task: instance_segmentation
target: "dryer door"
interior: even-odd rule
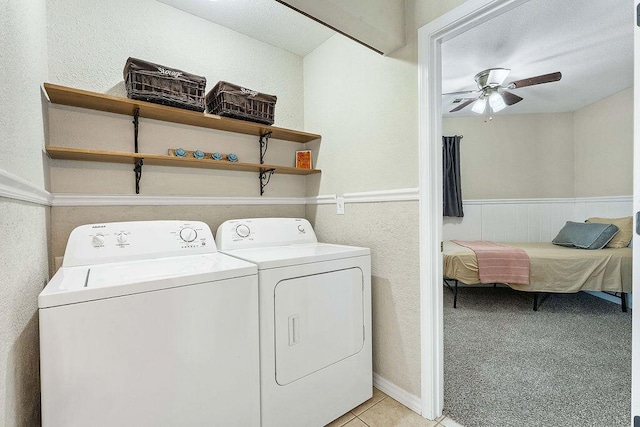
[[[351,268],[284,280],[280,281],[275,288],[275,340],[276,380],[279,385],[285,385],[357,353],[364,347],[363,279],[363,272],[359,267]]]

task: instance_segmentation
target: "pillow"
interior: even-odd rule
[[[590,223],[580,223],[568,221],[551,243],[562,246],[584,249],[602,249],[614,236],[618,232],[618,228],[612,224]]]
[[[619,228],[619,232],[614,237],[606,246],[610,248],[623,248],[628,246],[633,236],[633,218],[629,215],[628,217],[616,218],[604,218],[594,217],[586,220],[587,223],[595,223],[612,224]]]

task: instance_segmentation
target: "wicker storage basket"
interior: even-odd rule
[[[272,125],[274,121],[275,105],[277,100],[277,96],[265,94],[223,81],[219,81],[208,93],[206,97],[206,102],[208,111],[213,114],[244,120]]]
[[[206,78],[175,69],[170,69],[161,65],[130,57],[127,61],[123,72],[128,98],[197,111],[204,112],[204,97],[206,82]]]

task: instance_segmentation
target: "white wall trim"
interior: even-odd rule
[[[0,197],[9,198],[47,206],[160,206],[191,205],[266,205],[335,204],[337,198],[336,194],[305,197],[230,197],[208,196],[173,196],[151,195],[116,195],[51,193],[20,177],[0,169]],[[579,203],[632,202],[632,196],[604,196],[598,197],[563,198],[503,199],[472,199],[463,201],[464,205],[513,204]],[[419,201],[420,188],[402,188],[402,189],[349,193],[343,195],[345,203],[371,203],[386,202]]]
[[[303,197],[234,197],[200,196],[173,196],[151,195],[106,195],[84,194],[74,194],[54,193],[52,196],[52,204],[54,207],[65,206],[192,206],[205,205],[209,206],[220,205],[304,205],[307,200]]]
[[[20,177],[10,173],[4,170],[0,169],[0,197],[8,198],[36,204],[40,205],[49,206],[51,205],[51,194],[42,188]]]
[[[419,414],[421,413],[421,401],[419,397],[412,394],[374,372],[373,375],[373,385],[381,391],[410,409]]]
[[[626,202],[633,202],[633,195],[627,196],[608,196],[586,197],[580,197],[573,199],[577,203],[603,203]]]
[[[419,188],[403,188],[405,189],[375,191],[352,193],[344,193],[344,199],[345,203],[367,203],[384,202],[407,201],[415,201],[419,200]]]
[[[336,204],[336,196],[335,194],[333,195],[328,195],[312,196],[306,197],[305,202],[308,205]]]
[[[479,205],[498,204],[502,205],[509,204],[539,204],[562,203],[602,203],[625,202],[630,202],[633,200],[632,196],[598,196],[596,197],[564,198],[539,198],[517,199],[477,199],[463,200],[463,204],[468,205]]]
[[[367,203],[390,202],[413,201],[419,200],[419,188],[401,188],[403,189],[385,190],[362,192],[346,193],[342,195],[345,203]],[[312,196],[305,198],[308,205],[322,204],[335,204],[337,200],[338,195],[330,195]]]

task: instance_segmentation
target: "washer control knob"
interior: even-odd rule
[[[123,244],[127,242],[128,238],[128,236],[126,233],[122,232],[121,232],[117,234],[117,241],[119,244]]]
[[[97,234],[93,236],[92,241],[92,245],[95,247],[99,247],[104,245],[105,240],[105,236],[102,234]]]
[[[247,225],[243,224],[236,226],[236,234],[240,237],[245,238],[249,236],[251,231],[250,232],[250,228]]]
[[[183,241],[188,242],[192,242],[196,239],[197,235],[197,233],[195,229],[188,227],[184,227],[180,232],[180,236]]]

